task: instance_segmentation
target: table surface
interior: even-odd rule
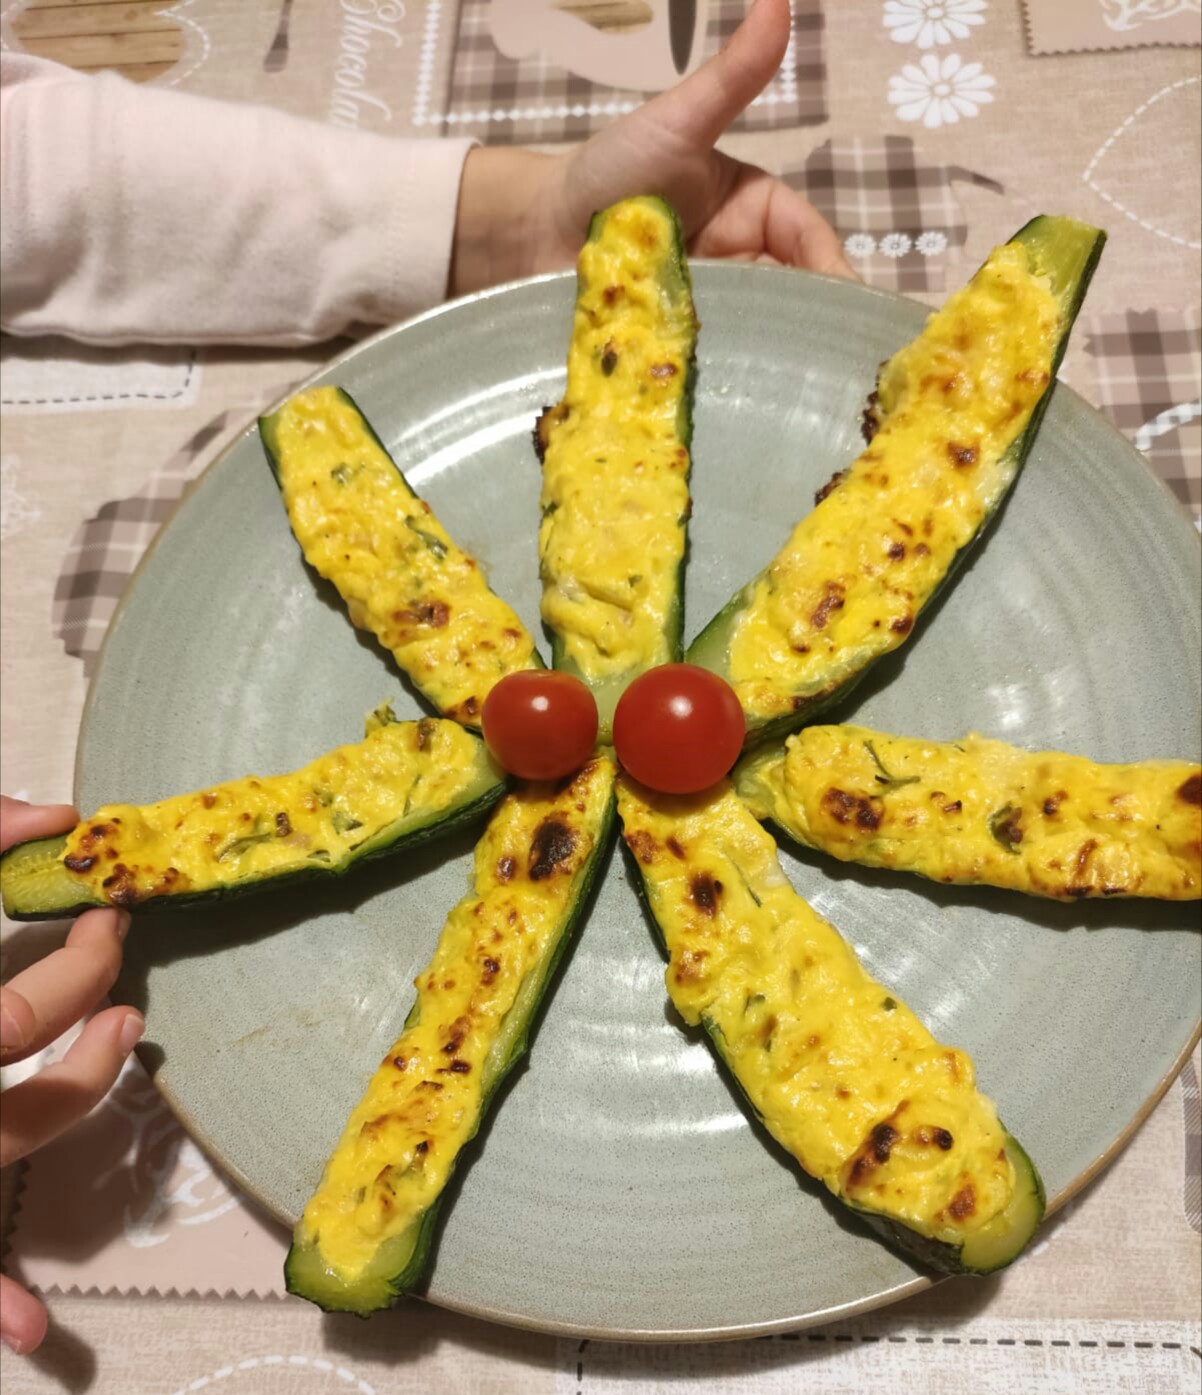
[[[414,1303],[369,1324],[324,1316],[279,1292],[284,1236],[233,1192],[180,1130],[136,1065],[87,1125],[3,1177],[4,1265],[47,1294],[53,1327],[33,1362],[0,1355],[5,1389],[155,1395],[216,1387],[222,1394],[457,1391],[649,1394],[692,1380],[713,1392],[858,1391],[886,1379],[895,1390],[962,1391],[1003,1389],[1195,1390],[1202,1353],[1202,1130],[1197,1053],[1118,1161],[1053,1221],[1025,1260],[993,1280],[947,1282],[898,1306],[832,1328],[724,1347],[643,1347],[579,1342],[502,1329]],[[1196,520],[1202,507],[1202,352],[1199,341],[1199,5],[1117,0],[960,0],[841,4],[794,0],[795,36],[780,75],[723,143],[802,187],[833,220],[864,280],[936,302],[999,240],[1037,210],[1069,213],[1108,228],[1111,242],[1066,363],[1066,378],[1130,437]],[[19,0],[0,9],[0,42],[87,68],[117,67],[133,79],[213,95],[255,99],[345,126],[430,139],[466,132],[486,142],[554,144],[582,138],[710,52],[743,11],[737,0],[667,5],[666,0],[430,1],[187,0],[165,11],[158,0],[103,6]],[[336,351],[90,350],[57,341],[1,341],[3,450],[0,454],[0,653],[4,690],[0,741],[5,791],[48,801],[67,793],[86,683],[109,617],[140,554],[191,480],[259,408]],[[4,925],[4,978],[61,936],[63,928]],[[696,15],[685,49],[669,41],[669,16]],[[953,124],[933,87],[940,82],[964,98]]]

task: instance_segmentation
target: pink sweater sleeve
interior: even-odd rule
[[[470,141],[404,140],[339,129],[256,105],[231,103],[132,84],[110,73],[88,78],[45,60],[7,53],[0,58],[0,196],[0,329],[16,335],[60,334],[102,345],[134,342],[298,345],[330,338],[354,324],[386,324],[438,303],[445,296],[460,177]]]

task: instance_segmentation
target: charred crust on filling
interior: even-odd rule
[[[415,600],[407,611],[398,612],[392,616],[394,620],[410,619],[420,624],[427,625],[433,628],[444,628],[448,623],[450,616],[450,608],[445,602],[437,600],[423,601]]]
[[[867,404],[862,413],[861,424],[861,432],[866,444],[870,444],[879,430],[880,422],[878,411],[879,397],[879,392],[875,389],[868,394]]]
[[[703,950],[684,950],[674,969],[674,977],[676,982],[682,984],[700,980],[704,973],[703,962],[708,956],[708,952]]]
[[[841,470],[834,473],[828,481],[815,492],[814,501],[815,506],[822,503],[843,481],[847,475],[847,470]]]
[[[913,1136],[916,1142],[924,1146],[936,1145],[941,1151],[949,1151],[954,1145],[954,1137],[946,1128],[932,1128],[924,1126],[916,1131]]]
[[[897,1129],[887,1122],[882,1122],[872,1129],[860,1152],[852,1163],[848,1176],[848,1190],[862,1186],[877,1168],[888,1162],[893,1147],[900,1136]]]
[[[485,957],[483,961],[484,972],[482,976],[482,982],[486,984],[491,984],[499,972],[501,966],[499,961],[492,957]]]
[[[871,798],[847,792],[836,787],[829,787],[822,797],[821,805],[835,822],[843,826],[853,823],[860,829],[872,831],[879,827],[883,811]]]
[[[678,373],[678,365],[672,362],[666,362],[658,364],[652,365],[650,369],[651,376],[658,381],[665,381],[670,379]]]
[[[895,560],[900,560],[904,558],[906,554],[906,549],[905,544],[899,541],[891,541],[886,552],[890,559]]]
[[[132,909],[140,902],[141,896],[134,883],[134,871],[119,861],[114,866],[112,875],[104,879],[102,885],[111,904],[126,909]]]
[[[469,1073],[471,1069],[471,1064],[460,1059],[454,1059],[448,1066],[438,1068],[438,1073],[447,1073],[464,1074]]]
[[[1085,877],[1091,857],[1098,847],[1097,839],[1089,839],[1078,849],[1073,862],[1073,872],[1078,880]],[[1068,895],[1075,897],[1087,896],[1091,889],[1088,883],[1079,880],[1066,888]]]
[[[94,856],[69,856],[64,857],[64,866],[73,872],[82,873],[89,871],[95,864],[98,859]]]
[[[275,818],[276,836],[282,838],[288,837],[292,832],[292,828],[288,814],[284,810],[276,813]]]
[[[947,442],[947,454],[956,468],[969,468],[977,463],[979,456],[979,448],[974,445],[965,445],[955,442]]]
[[[723,890],[723,884],[706,872],[698,872],[692,878],[690,884],[690,898],[694,905],[705,915],[713,917],[716,913]]]
[[[892,632],[902,635],[908,634],[913,627],[914,621],[914,617],[908,615],[895,618],[890,623],[889,628]]]
[[[666,841],[666,845],[668,849],[673,855],[679,859],[684,860],[686,856],[685,850],[678,840],[673,836],[669,836]]]
[[[559,404],[546,406],[537,418],[532,436],[535,452],[540,463],[544,462],[547,448],[550,442],[550,433],[556,425],[567,419],[570,409],[564,402]]]
[[[431,718],[423,718],[417,723],[416,738],[416,746],[419,751],[427,750],[436,732],[436,724]]]
[[[1176,791],[1177,797],[1187,804],[1198,806],[1202,806],[1202,773],[1194,773],[1186,779]]]
[[[814,627],[820,629],[824,628],[832,612],[843,608],[845,601],[845,589],[839,582],[826,582],[823,596],[810,617]]]
[[[587,793],[589,784],[598,765],[597,759],[590,759],[577,771],[559,781],[555,788],[555,794],[559,796],[571,793],[582,795]]]
[[[508,855],[500,857],[496,865],[495,872],[497,880],[503,883],[510,881],[516,872],[517,866],[516,859]]]
[[[898,1131],[887,1123],[881,1123],[874,1127],[870,1135],[870,1142],[874,1159],[881,1165],[888,1161],[893,1146],[899,1136]]]
[[[976,1209],[976,1201],[975,1190],[971,1182],[960,1189],[952,1198],[947,1209],[950,1216],[957,1220],[963,1220],[972,1215]]]
[[[637,860],[645,865],[650,866],[654,864],[658,853],[658,847],[652,835],[644,830],[635,830],[625,834],[625,841],[631,852]]]
[[[545,879],[567,862],[577,845],[577,834],[559,819],[548,816],[536,829],[531,845],[531,860],[528,875],[533,882]]]

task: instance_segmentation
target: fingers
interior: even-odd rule
[[[784,264],[855,280],[859,279],[845,258],[841,242],[835,230],[804,196],[779,180],[771,180],[764,222],[764,246],[769,255]]]
[[[63,832],[72,827],[79,821],[78,812],[70,805],[34,806],[23,801],[0,795],[0,852],[19,842]]]
[[[87,912],[75,922],[63,947],[31,965],[0,989],[0,1063],[9,1064],[47,1046],[72,1025],[92,1010],[111,988],[121,964],[121,946],[130,922],[127,912],[105,908]]]
[[[11,1278],[0,1274],[0,1338],[15,1354],[26,1354],[36,1349],[44,1338],[47,1325],[47,1314],[44,1305]]]
[[[791,24],[789,0],[758,0],[730,40],[719,53],[677,86],[649,101],[638,113],[700,147],[709,148],[738,115],[764,89],[778,69],[788,44]]]
[[[43,1146],[88,1113],[112,1087],[125,1060],[145,1029],[141,1014],[127,1007],[111,1007],[98,1014],[88,1022],[61,1062],[52,1064],[38,1074],[3,1093],[3,1126],[0,1132],[0,1168]]]
[[[800,193],[756,166],[743,164],[717,152],[723,177],[722,203],[712,218],[698,231],[689,249],[694,255],[727,258],[754,258],[858,280],[844,257],[839,236],[821,214]]]

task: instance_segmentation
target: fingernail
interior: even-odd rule
[[[25,1034],[13,1015],[4,1004],[0,1001],[0,1043],[6,1051],[21,1050],[25,1044]]]
[[[123,941],[128,933],[131,922],[130,914],[124,910],[118,910],[116,921],[116,932],[119,939]]]
[[[0,1332],[0,1341],[16,1355],[21,1355],[24,1351],[24,1347],[17,1337],[7,1331],[5,1332]]]
[[[121,1028],[119,1040],[120,1047],[123,1053],[128,1054],[140,1040],[145,1030],[145,1021],[139,1013],[132,1012],[126,1018]]]

